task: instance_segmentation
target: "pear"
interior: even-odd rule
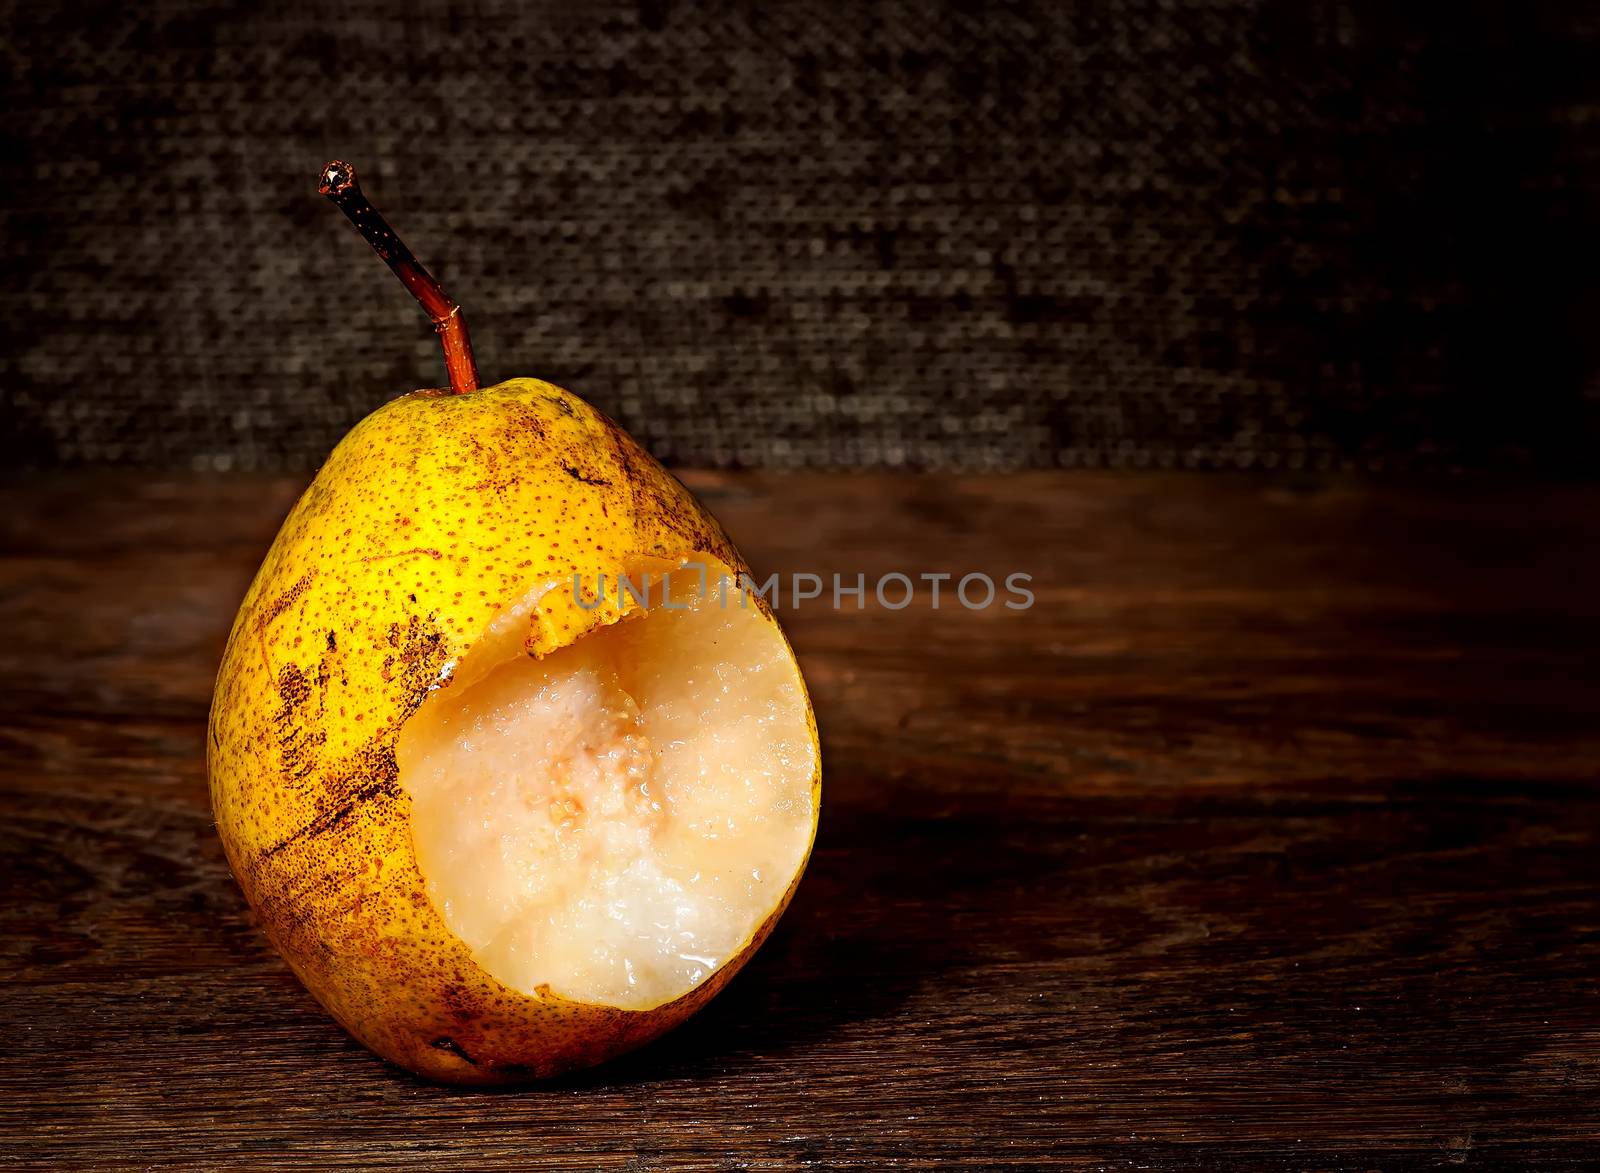
[[[569,391],[529,378],[479,388],[460,312],[360,194],[352,169],[331,163],[323,185],[425,305],[442,337],[453,388],[415,391],[383,405],[343,438],[286,519],[240,606],[220,667],[209,725],[208,774],[216,822],[231,867],[266,933],[308,989],[351,1035],[388,1060],[437,1081],[483,1084],[539,1079],[603,1061],[661,1035],[703,1006],[753,954],[790,901],[811,849],[820,805],[820,758],[811,706],[794,655],[766,601],[738,587],[748,567],[714,518],[618,425]]]

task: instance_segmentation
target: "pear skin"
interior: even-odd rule
[[[408,719],[438,690],[461,686],[457,673],[488,634],[520,641],[523,654],[542,657],[625,615],[616,606],[579,606],[572,584],[643,565],[701,561],[736,575],[748,569],[722,529],[691,495],[616,424],[570,392],[537,380],[516,379],[464,395],[422,390],[392,401],[359,423],[337,447],[286,519],[240,607],[221,665],[208,730],[208,775],[216,821],[231,867],[266,933],[311,993],[357,1039],[393,1063],[442,1082],[492,1084],[542,1078],[604,1061],[669,1031],[713,997],[759,946],[787,905],[805,863],[738,953],[687,993],[651,1010],[625,1010],[508,988],[481,967],[429,898],[413,844],[410,797],[399,783],[396,743]],[[820,759],[809,701],[804,702],[811,753],[811,836],[820,802]],[[787,665],[803,698],[804,684],[790,650]],[[758,599],[765,622],[777,621]]]

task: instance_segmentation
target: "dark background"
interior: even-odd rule
[[[137,2],[74,8],[0,0],[0,397],[0,1151],[0,1166],[163,1169],[849,1169],[950,1167],[1238,1172],[1600,1169],[1600,460],[1600,4],[1041,3],[985,6],[784,2],[756,6]],[[427,1086],[380,1063],[328,1020],[267,941],[229,876],[206,786],[205,743],[216,669],[246,587],[311,469],[352,422],[393,395],[443,378],[421,313],[315,185],[330,155],[355,160],[374,199],[469,310],[485,379],[536,373],[581,390],[673,463],[762,466],[680,472],[761,575],[1025,571],[1038,598],[1029,611],[877,605],[784,607],[822,737],[824,813],[807,875],[774,937],[705,1012],[649,1049],[566,1083],[492,1097]],[[765,471],[793,466],[940,469],[939,475]],[[1088,467],[1250,469],[1247,475],[1084,471]]]
[[[353,159],[378,205],[469,311],[484,380],[534,373],[580,390],[671,463],[768,466],[1497,469],[1592,474],[1599,429],[1600,15],[1594,5],[1185,4],[546,4],[467,0],[460,3],[0,5],[3,15],[4,458],[13,465],[120,463],[207,469],[313,467],[348,426],[389,396],[443,379],[433,336],[401,289],[314,187],[326,156]]]

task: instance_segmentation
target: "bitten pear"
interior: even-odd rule
[[[616,424],[569,391],[529,378],[478,389],[463,329],[459,342],[472,388],[412,392],[377,409],[339,444],[286,520],[240,606],[219,672],[208,734],[208,770],[215,817],[230,864],[265,931],[310,991],[349,1032],[383,1057],[432,1079],[483,1084],[540,1078],[600,1062],[661,1035],[706,1003],[753,954],[789,902],[810,852],[820,804],[820,758],[811,707],[793,652],[765,602],[732,586],[747,567],[715,519]],[[405,250],[389,232],[387,260]]]

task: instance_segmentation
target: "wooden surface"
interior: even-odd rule
[[[788,615],[824,731],[825,801],[819,844],[795,905],[768,946],[710,1009],[672,1037],[608,1069],[534,1090],[482,1095],[429,1086],[384,1065],[342,1036],[260,938],[226,869],[206,805],[201,740],[214,669],[235,605],[298,484],[249,478],[61,477],[0,488],[3,709],[0,1162],[203,1167],[803,1168],[945,1165],[1243,1169],[1595,1168],[1600,1144],[1600,489],[1063,475],[992,478],[690,476],[759,569],[821,572],[1028,571],[1039,599],[1031,611],[805,609]]]

